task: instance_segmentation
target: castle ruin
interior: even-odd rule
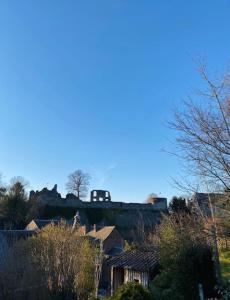
[[[80,199],[71,193],[67,194],[65,198],[61,197],[61,195],[57,190],[57,184],[51,190],[44,188],[40,191],[30,191],[30,199],[35,199],[39,202],[44,205],[65,207],[80,208],[91,208],[114,209],[126,209],[149,210],[153,210],[162,211],[167,210],[167,199],[163,198],[155,197],[151,203],[137,203],[115,202],[111,201],[111,196],[109,191],[103,190],[95,190],[91,191],[90,201],[84,201]]]

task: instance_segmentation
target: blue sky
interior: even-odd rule
[[[152,192],[169,197],[180,193],[171,186],[170,178],[179,173],[179,163],[175,158],[163,152],[161,148],[172,149],[169,140],[173,140],[174,134],[164,124],[172,118],[173,107],[180,107],[183,99],[201,85],[193,59],[200,56],[206,57],[209,69],[215,72],[224,70],[229,62],[230,52],[230,2],[226,0],[200,1],[147,1],[126,0],[52,1],[20,1],[2,0],[0,4],[0,170],[4,177],[4,181],[8,181],[12,176],[19,175],[29,180],[31,188],[39,189],[45,186],[51,187],[57,182],[60,191],[64,194],[68,174],[79,168],[89,172],[92,176],[91,188],[104,188],[110,190],[114,201],[141,202]]]

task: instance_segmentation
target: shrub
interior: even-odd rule
[[[121,287],[117,289],[113,297],[112,296],[112,300],[151,300],[152,298],[150,293],[148,289],[145,288],[141,285],[137,283],[128,283],[121,286]]]
[[[186,214],[181,215],[165,216],[162,222],[158,227],[154,238],[159,250],[159,254],[161,269],[161,273],[154,279],[152,289],[153,295],[157,297],[158,300],[177,299],[195,300],[199,298],[198,285],[202,284],[205,296],[210,298],[216,296],[215,286],[216,284],[211,245],[208,240],[202,220]]]

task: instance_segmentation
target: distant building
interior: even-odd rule
[[[92,190],[90,196],[91,194],[90,198],[91,202],[98,201],[109,201],[110,203],[111,199],[111,196],[109,191],[105,190]]]
[[[62,198],[60,193],[58,193],[57,188],[57,184],[51,190],[44,188],[40,191],[30,191],[30,201],[36,201],[42,205],[46,205],[60,207],[72,207],[78,209],[92,208],[113,209],[134,210],[132,209],[139,210],[144,210],[163,211],[167,210],[167,198],[158,197],[152,194],[148,202],[149,203],[137,203],[115,202],[111,201],[111,195],[109,191],[105,190],[92,190],[90,196],[90,201],[83,201],[72,194],[67,194],[65,198]]]
[[[112,201],[112,197],[109,191],[103,190],[93,190],[91,193],[91,201],[83,201],[72,194],[67,194],[66,197],[62,197],[58,192],[56,184],[52,189],[43,188],[41,191],[31,191],[29,201],[32,203],[36,203],[41,208],[41,216],[47,216],[47,218],[53,218],[53,212],[59,214],[68,215],[72,214],[73,216],[78,210],[81,216],[81,224],[92,224],[115,225],[126,240],[133,241],[137,236],[135,232],[137,231],[138,224],[143,224],[147,230],[152,230],[160,221],[162,217],[162,213],[168,213],[167,204],[167,199],[153,194],[151,194],[148,203],[132,203]]]
[[[141,284],[146,287],[154,277],[158,274],[159,266],[157,256],[155,251],[128,251],[120,254],[112,258],[108,259],[107,263],[111,270],[111,295],[113,295],[114,291],[124,283],[132,282],[136,282]]]
[[[229,210],[225,210],[228,200],[225,194],[221,193],[194,193],[192,200],[193,204],[193,208],[197,213],[201,214],[206,217],[211,217],[211,209],[210,202],[212,205],[213,211],[216,217],[217,216],[225,216],[225,215],[229,216]]]
[[[103,250],[105,254],[110,254],[114,252],[122,252],[124,247],[124,239],[115,227],[116,226],[98,226],[95,224],[91,230],[87,231],[88,226],[82,226],[80,230],[81,230],[84,235],[97,239],[101,241],[103,245]]]
[[[36,231],[40,230],[44,227],[50,224],[52,224],[56,225],[60,223],[61,219],[62,218],[55,218],[51,219],[34,219],[26,226],[25,230],[32,230]]]
[[[115,227],[116,226],[100,226],[94,225],[90,231],[88,226],[81,226],[79,230],[81,231],[81,234],[92,239],[96,243],[101,243],[103,252],[105,258],[112,257],[119,254],[123,252],[124,246],[124,240],[120,233],[119,232]],[[104,262],[103,261],[102,268],[102,269],[100,281],[100,287],[106,290],[109,288],[110,284],[110,267]]]

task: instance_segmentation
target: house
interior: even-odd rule
[[[32,230],[29,231],[25,230],[0,230],[0,269],[4,262],[10,248],[14,246],[14,242],[15,243],[20,240],[23,239],[25,240],[32,236],[36,234],[36,231]]]
[[[79,233],[83,236],[89,237],[95,240],[101,241],[103,245],[103,252],[106,254],[113,254],[122,253],[124,245],[124,240],[123,238],[114,226],[100,226],[95,224],[92,226],[85,225],[81,226],[80,216],[78,211],[76,215],[73,219],[67,221],[68,225],[74,227],[77,223]],[[52,219],[34,219],[26,226],[25,230],[31,231],[29,230],[38,231],[44,227],[50,224],[58,225],[62,219],[61,217],[57,217]]]
[[[158,273],[159,266],[156,251],[128,251],[120,254],[107,260],[107,264],[111,269],[111,295],[113,295],[114,291],[120,286],[124,283],[131,282],[136,282],[141,284],[146,287],[150,282]]]
[[[194,205],[194,208],[193,208],[196,213],[201,214],[206,217],[210,218],[212,214],[210,204],[212,204],[212,209],[215,216],[216,217],[229,217],[229,207],[228,209],[229,202],[228,195],[227,195],[223,193],[194,193],[193,198],[192,196],[192,201]]]
[[[77,212],[75,217],[67,222],[73,229],[75,228],[80,235],[90,239],[94,243],[97,245],[101,245],[104,254],[106,258],[114,256],[123,252],[124,246],[124,240],[118,231],[115,226],[101,226],[94,224],[93,226],[89,225],[80,225],[81,223],[80,216],[78,212]],[[59,218],[52,219],[34,219],[24,228],[28,231],[38,232],[47,225],[52,224],[56,225],[60,223],[61,219]],[[110,284],[110,269],[107,265],[103,263],[102,267],[101,278],[101,284],[104,288],[108,288]]]
[[[62,218],[56,217],[58,218],[48,219],[34,219],[26,226],[25,230],[33,230],[38,231],[42,229],[44,227],[50,224],[52,224],[56,225],[60,223],[61,219]]]
[[[123,252],[124,246],[124,240],[123,238],[118,231],[115,226],[99,226],[95,224],[91,229],[89,226],[83,225],[85,226],[80,226],[79,230],[81,235],[89,238],[93,240],[93,242],[100,243],[102,243],[101,244],[105,259],[112,257]],[[100,288],[106,290],[109,288],[110,284],[110,268],[104,260],[102,266],[100,282]]]
[[[120,253],[123,251],[124,245],[124,240],[123,238],[115,227],[116,226],[98,226],[95,224],[91,230],[87,232],[87,226],[82,226],[83,228],[82,232],[87,236],[98,240],[102,242],[103,250],[104,254],[110,255],[113,253]]]
[[[116,226],[99,226],[95,224],[93,226],[89,226],[85,225],[79,227],[78,231],[82,236],[86,236],[98,241],[102,242],[103,248],[103,252],[106,254],[114,254],[121,253],[123,250],[124,244],[124,240],[120,234],[115,227]],[[54,224],[55,225],[59,224],[62,219],[59,217],[51,219],[35,219],[30,222],[26,227],[25,230],[31,231],[38,231],[42,229],[44,227],[50,224]],[[73,226],[74,222],[73,218],[67,222],[70,226]]]

